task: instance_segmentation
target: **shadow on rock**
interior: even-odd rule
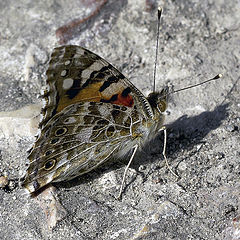
[[[183,149],[192,149],[196,145],[203,141],[204,137],[209,134],[213,130],[214,130],[220,126],[223,120],[227,118],[227,112],[228,104],[224,104],[215,108],[213,111],[207,111],[200,114],[192,117],[188,117],[185,115],[181,117],[171,124],[166,127],[169,129],[169,136],[167,145],[172,152],[174,154],[178,152]],[[170,147],[174,145],[176,147]]]

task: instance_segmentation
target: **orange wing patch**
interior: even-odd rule
[[[58,48],[54,49],[49,63],[49,67],[46,73],[47,77],[47,84],[49,87],[50,91],[45,91],[43,95],[46,103],[42,110],[43,119],[40,124],[40,127],[43,128],[50,118],[61,111],[68,106],[80,102],[103,102],[130,107],[134,107],[135,91],[131,86],[131,85],[124,75],[102,58],[86,49],[78,46],[63,46]]]
[[[130,95],[131,91],[130,87],[124,87],[120,82],[110,85],[105,89],[101,92],[100,90],[103,84],[102,82],[97,82],[95,83],[89,84],[87,87],[82,89],[78,88],[71,88],[67,91],[66,91],[65,95],[60,98],[56,112],[58,112],[62,111],[65,107],[75,103],[82,102],[102,102],[115,104],[119,105],[123,105],[128,107],[132,107],[134,103],[133,97]],[[116,87],[119,90],[116,94]],[[113,90],[113,85],[115,85]],[[71,97],[74,96],[73,98]]]
[[[65,94],[65,95],[60,98],[56,112],[60,112],[61,111],[66,107],[72,104],[80,102],[100,102],[100,101],[102,97],[100,91],[99,93],[99,89],[102,84],[101,82],[93,84],[92,84],[87,87],[83,89],[77,88],[70,88]],[[74,93],[74,97],[72,97],[73,95],[73,91]]]

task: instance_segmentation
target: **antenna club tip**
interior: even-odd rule
[[[160,20],[162,12],[162,9],[159,5],[158,10],[158,19]]]
[[[216,75],[213,79],[218,79],[222,77],[224,75],[221,74]]]

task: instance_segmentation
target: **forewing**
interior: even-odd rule
[[[40,127],[43,128],[49,120],[56,114],[62,111],[66,107],[75,103],[86,101],[87,102],[102,102],[109,103],[131,107],[135,106],[140,107],[138,102],[148,104],[143,94],[121,73],[108,62],[90,51],[79,46],[70,45],[56,48],[53,51],[47,72],[47,88],[44,92],[45,106],[42,111],[43,117]]]

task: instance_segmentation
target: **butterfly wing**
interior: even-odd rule
[[[123,148],[125,153],[132,147],[140,136],[142,136],[143,129],[139,132],[137,131],[141,126],[144,121],[146,122],[152,110],[148,102],[142,93],[116,69],[106,61],[95,54],[79,46],[64,46],[55,49],[52,55],[47,72],[47,79],[48,89],[44,91],[45,106],[42,111],[43,118],[40,124],[41,133],[34,145],[29,156],[30,164],[22,183],[31,193],[36,191],[48,183],[69,180],[91,170],[117,153]]]
[[[123,149],[125,153],[133,147],[141,136],[141,133],[131,131],[138,128],[142,122],[141,115],[133,108],[113,104],[109,104],[98,102],[81,102],[68,106],[51,118],[42,131],[40,136],[36,141],[33,149],[29,156],[30,164],[27,173],[23,182],[23,186],[27,188],[31,194],[50,182],[55,182],[69,180],[90,171],[116,154]]]
[[[149,116],[152,117],[151,107],[143,94],[120,72],[109,63],[97,55],[86,49],[79,46],[69,45],[55,48],[52,54],[48,69],[46,73],[48,89],[44,92],[45,106],[42,111],[43,119],[39,125],[42,129],[48,121],[50,119],[57,113],[63,110],[65,107],[78,102],[103,102],[132,107],[136,104],[138,108],[144,108],[144,112]]]

